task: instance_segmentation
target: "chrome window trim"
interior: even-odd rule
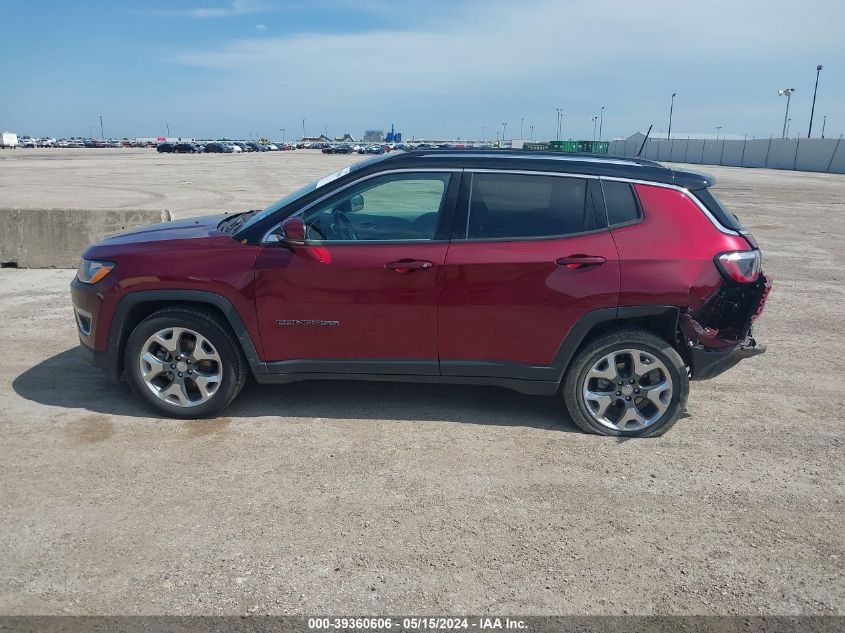
[[[276,243],[268,239],[271,233],[280,228],[282,221],[298,216],[331,197],[349,188],[377,177],[400,173],[440,173],[454,175],[464,170],[450,168],[401,168],[381,171],[363,176],[358,179],[348,183],[329,192],[305,206],[294,214],[285,218],[266,231],[260,242],[261,245]],[[327,240],[307,240],[307,244],[380,244],[403,243],[435,243],[439,241],[431,240],[410,239],[410,240]],[[446,189],[443,194],[445,197]]]
[[[526,241],[559,240],[599,232],[611,228],[606,226],[600,229],[560,235],[487,238],[469,238],[469,232],[472,204],[472,195],[474,183],[474,173],[484,174],[491,173],[515,175],[567,177],[587,180],[600,178],[595,175],[528,170],[477,168],[467,168],[463,171],[471,176],[467,210],[467,218],[464,237],[459,239],[452,238],[452,242],[459,243],[512,242]],[[584,196],[590,195],[588,189]]]
[[[633,184],[640,184],[650,186],[660,187],[677,191],[687,195],[693,202],[711,222],[716,229],[725,234],[737,236],[742,234],[721,225],[718,221],[700,200],[695,195],[693,191],[681,186],[651,181],[620,177],[608,176],[601,176],[600,179],[611,181],[625,182]],[[645,216],[644,210],[642,215]]]
[[[465,173],[497,173],[523,175],[556,176],[557,177],[587,179],[600,179],[599,175],[551,171],[531,170],[506,169],[484,168],[468,168],[463,169]]]
[[[336,189],[319,198],[289,217],[296,217],[335,194],[355,185],[373,178],[396,173],[444,173],[453,174],[460,171],[467,173],[499,173],[523,175],[540,175],[575,178],[604,180],[646,185],[664,188],[676,191],[688,196],[717,230],[724,234],[738,236],[743,233],[722,226],[718,221],[692,191],[682,186],[671,184],[639,179],[614,176],[601,176],[593,174],[567,173],[550,171],[484,168],[459,168],[455,169],[441,168],[402,168],[382,171],[365,176]],[[262,238],[261,244],[267,244],[269,235],[281,225],[279,223],[270,228]],[[468,235],[469,209],[467,215],[467,230],[464,235]],[[388,243],[380,241],[368,241],[368,243]],[[394,242],[403,243],[410,240],[397,240]],[[339,241],[333,243],[349,243]],[[315,241],[315,243],[329,243]]]

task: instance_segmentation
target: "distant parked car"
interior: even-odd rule
[[[176,147],[174,143],[168,142],[164,142],[157,145],[157,152],[162,153],[173,153],[176,151]]]
[[[201,151],[197,145],[193,143],[185,142],[177,143],[174,147],[174,153],[198,153]]]
[[[251,149],[249,151],[260,152],[267,151],[266,146],[263,145],[257,142],[249,142],[245,144]]]
[[[237,143],[233,143],[229,142],[231,143],[226,143],[231,149],[233,153],[242,153],[243,149]]]
[[[20,146],[24,148],[36,148],[38,145],[35,139],[29,138],[25,138],[20,141]]]
[[[366,154],[384,154],[385,150],[384,146],[380,145],[371,145],[366,148]]]
[[[209,142],[205,147],[205,152],[210,153],[233,153],[232,146],[225,143],[219,142]]]
[[[108,142],[108,147],[111,148],[123,148],[124,146],[122,141],[118,140],[113,140]]]

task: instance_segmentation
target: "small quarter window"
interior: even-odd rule
[[[607,211],[609,225],[612,226],[630,223],[638,221],[642,216],[638,202],[630,184],[622,182],[602,180],[602,185]]]

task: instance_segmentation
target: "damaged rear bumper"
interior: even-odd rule
[[[706,380],[717,376],[731,368],[744,359],[761,354],[766,351],[766,346],[758,344],[752,337],[747,345],[743,345],[733,348],[716,350],[708,349],[701,345],[691,345],[689,349],[691,360],[692,380]]]
[[[704,380],[712,378],[731,368],[743,359],[765,353],[766,347],[757,343],[751,335],[752,323],[761,314],[771,289],[771,280],[761,273],[756,282],[747,284],[729,284],[722,287],[702,306],[691,314],[679,314],[680,330],[686,340],[691,378],[695,380]]]

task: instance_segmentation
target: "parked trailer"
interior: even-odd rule
[[[0,136],[0,147],[5,148],[17,148],[19,144],[17,134],[8,132],[3,132]]]

